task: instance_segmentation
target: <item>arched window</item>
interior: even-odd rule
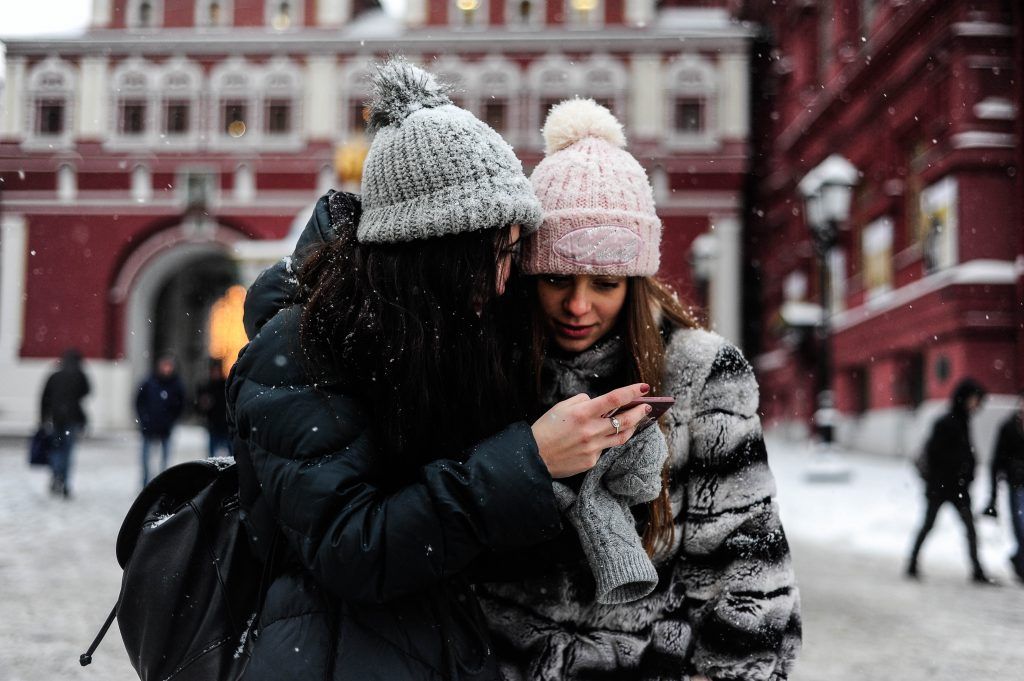
[[[608,108],[621,122],[626,123],[625,116],[625,107],[628,76],[625,67],[619,62],[607,56],[595,56],[584,66],[581,96],[592,98],[600,104]]]
[[[29,143],[37,140],[42,143],[51,144],[69,144],[73,136],[72,123],[73,119],[72,112],[76,82],[75,73],[71,65],[57,58],[49,58],[37,65],[30,73],[28,77],[27,117],[29,121]]]
[[[531,134],[524,140],[529,144],[539,145],[542,141],[539,133],[552,106],[568,98],[580,94],[579,71],[562,56],[549,55],[531,64],[528,74],[529,86],[529,111],[527,119]]]
[[[521,29],[536,28],[544,25],[547,5],[547,0],[506,0],[505,11],[505,25],[510,28],[517,28]]]
[[[133,29],[148,29],[161,27],[163,22],[163,0],[129,0],[127,8],[126,19],[127,27]]]
[[[211,98],[215,108],[211,117],[211,139],[221,147],[235,147],[252,144],[258,135],[257,116],[259,98],[252,65],[239,58],[232,58],[218,65],[211,75]]]
[[[669,141],[676,145],[705,147],[715,143],[717,127],[717,90],[714,66],[704,59],[693,55],[684,55],[668,67],[665,78],[666,106],[665,118]]]
[[[196,26],[209,28],[228,27],[233,24],[233,0],[196,0],[194,17]]]
[[[154,138],[153,112],[155,104],[155,91],[152,80],[155,67],[141,59],[131,59],[120,65],[113,73],[111,79],[111,107],[113,136],[112,140],[118,143],[148,143]]]
[[[342,132],[341,138],[346,139],[354,134],[359,135],[366,134],[367,112],[366,106],[371,96],[371,80],[373,71],[369,60],[364,58],[357,58],[342,66],[339,80],[340,106],[341,119],[339,128]]]
[[[164,142],[172,144],[191,143],[198,140],[200,128],[200,94],[202,86],[202,71],[198,65],[180,58],[172,60],[166,64],[159,75],[158,84],[159,97],[158,126],[159,134]]]
[[[476,79],[473,65],[453,57],[442,57],[429,66],[430,70],[440,82],[447,84],[450,88],[448,94],[454,105],[476,112]]]
[[[265,0],[265,21],[267,25],[278,31],[300,28],[302,24],[302,11],[305,4],[303,0]]]
[[[500,57],[491,56],[479,63],[476,74],[478,102],[478,116],[486,123],[509,141],[514,141],[520,132],[519,119],[520,110],[518,96],[521,90],[521,75],[516,64]]]
[[[293,141],[298,138],[300,118],[300,90],[301,76],[296,66],[286,61],[272,61],[261,76],[262,110],[262,130],[266,141]]]
[[[456,28],[485,28],[488,23],[488,16],[489,0],[449,0],[449,25]]]
[[[565,0],[565,23],[567,27],[577,29],[588,29],[599,28],[604,25],[604,0]]]

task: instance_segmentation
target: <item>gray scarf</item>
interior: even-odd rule
[[[591,347],[570,357],[556,357],[548,354],[543,361],[544,386],[541,398],[542,404],[549,407],[558,402],[580,393],[590,393],[594,381],[602,378],[606,379],[617,374],[626,358],[625,341],[621,336],[613,335],[600,340]]]

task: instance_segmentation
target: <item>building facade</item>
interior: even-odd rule
[[[371,0],[95,0],[91,27],[79,38],[8,40],[3,118],[0,124],[0,374],[0,422],[30,422],[44,373],[67,346],[81,348],[97,388],[89,408],[98,426],[128,426],[132,388],[160,350],[171,349],[182,359],[187,379],[201,375],[207,354],[225,343],[212,318],[224,318],[231,286],[247,284],[264,265],[289,251],[317,196],[329,187],[356,189],[366,145],[363,116],[371,60],[396,51],[426,65],[455,86],[453,98],[505,135],[530,170],[543,155],[539,129],[550,105],[571,95],[590,96],[610,107],[625,124],[631,149],[649,171],[664,224],[663,272],[694,302],[707,304],[712,325],[739,341],[743,191],[749,155],[749,51],[753,31],[735,18],[735,3],[638,0],[410,0],[402,17],[388,16]]]
[[[1021,4],[981,0],[826,0],[786,2],[747,2],[744,16],[763,25],[763,35],[755,51],[755,162],[748,242],[752,265],[747,288],[756,287],[749,335],[762,385],[762,406],[770,422],[806,427],[816,408],[816,332],[823,304],[819,273],[824,267],[832,314],[828,324],[833,376],[829,387],[841,416],[837,433],[842,443],[877,452],[907,454],[916,451],[930,423],[961,378],[972,375],[992,392],[978,424],[977,444],[988,450],[996,419],[1004,417],[1024,379],[1022,191],[1021,174]],[[815,254],[799,184],[816,165],[834,153],[843,156],[859,171],[848,220],[840,228],[838,244],[821,259]]]

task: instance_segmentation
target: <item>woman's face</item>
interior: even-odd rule
[[[537,279],[538,299],[549,336],[563,351],[576,352],[586,350],[603,337],[615,326],[624,304],[627,290],[627,278],[595,275],[540,275]]]
[[[508,244],[498,255],[497,278],[495,283],[497,295],[503,295],[505,291],[507,283],[511,273],[511,267],[513,256],[519,251],[520,225],[512,225],[510,229]]]

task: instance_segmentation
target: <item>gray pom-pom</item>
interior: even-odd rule
[[[438,82],[433,75],[413,65],[401,57],[392,57],[378,66],[372,82],[373,95],[369,107],[370,111],[368,127],[371,132],[375,132],[386,126],[398,124],[414,111],[424,108],[433,108],[453,103],[447,94],[449,87]]]

